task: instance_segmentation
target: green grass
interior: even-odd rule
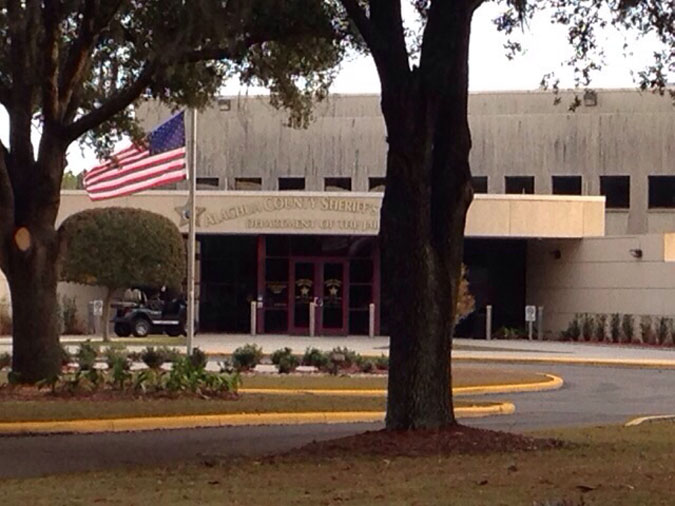
[[[243,394],[239,399],[233,400],[204,399],[196,398],[95,401],[83,399],[79,400],[5,401],[1,402],[0,422],[88,419],[108,419],[112,418],[187,415],[286,412],[384,411],[386,402],[383,396],[360,396],[352,397],[337,395],[315,395],[311,394],[289,395]],[[489,405],[494,404],[456,401],[456,407],[475,405]]]
[[[325,459],[319,456],[300,459],[276,458],[272,460],[237,459],[206,459],[208,464],[170,464],[162,468],[139,468],[15,480],[0,480],[4,504],[50,505],[55,504],[83,505],[96,503],[119,504],[145,504],[151,502],[174,505],[210,504],[253,505],[285,504],[302,505],[463,505],[540,505],[549,504],[582,505],[672,505],[675,423],[660,423],[631,428],[615,427],[568,430],[545,433],[576,443],[573,447],[537,452],[476,455],[459,455],[387,459],[347,455],[339,458]],[[585,494],[580,487],[587,487]]]
[[[133,337],[125,338],[111,338],[110,342],[104,342],[99,339],[90,341],[90,344],[95,347],[106,347],[111,346],[117,348],[121,348],[131,346],[139,346],[144,347],[151,346],[155,347],[162,346],[186,347],[186,339],[184,336],[172,337],[164,335],[152,335],[144,338],[137,338]],[[69,347],[78,347],[81,342],[67,341],[62,341],[62,344]]]

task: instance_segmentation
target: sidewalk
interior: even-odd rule
[[[597,343],[582,343],[527,340],[494,340],[454,339],[453,359],[458,360],[511,361],[636,365],[675,367],[675,348],[626,345],[612,345]],[[247,343],[254,343],[262,347],[263,351],[268,354],[280,348],[288,346],[296,353],[303,353],[307,347],[314,347],[327,352],[335,347],[346,347],[363,355],[372,356],[388,355],[389,339],[383,335],[372,338],[362,336],[314,337],[287,335],[264,335],[252,336],[245,334],[200,334],[195,337],[195,346],[210,354],[228,354]],[[74,350],[78,343],[88,339],[101,341],[99,336],[64,336],[61,341]],[[0,352],[11,352],[11,337],[0,337]],[[144,348],[145,344],[127,345],[128,350],[138,351]]]

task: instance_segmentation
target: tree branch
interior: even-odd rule
[[[143,91],[150,85],[159,67],[157,60],[155,60],[147,63],[135,81],[126,86],[106,100],[100,107],[88,113],[67,127],[65,129],[65,139],[67,143],[74,141],[86,132],[105,122],[124,109],[140,96]]]
[[[42,91],[43,108],[42,108],[45,122],[55,122],[59,113],[59,91],[58,87],[59,53],[59,49],[58,42],[60,34],[59,24],[60,22],[60,15],[59,2],[56,0],[45,0],[43,8],[44,42],[44,65]]]
[[[375,36],[370,21],[362,7],[359,4],[357,0],[340,0],[349,17],[355,25],[364,40],[373,53],[374,40]]]

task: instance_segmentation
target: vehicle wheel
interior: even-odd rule
[[[172,326],[166,328],[166,334],[170,336],[171,337],[177,337],[181,335],[182,333],[182,329],[178,326]]]
[[[145,337],[149,334],[151,329],[151,324],[147,319],[139,318],[133,321],[133,333],[135,337]]]
[[[129,325],[124,323],[115,323],[114,326],[114,330],[115,334],[119,337],[126,337],[130,336],[131,332],[131,329]]]

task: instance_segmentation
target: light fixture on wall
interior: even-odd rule
[[[637,259],[638,259],[642,258],[643,254],[643,253],[642,249],[638,248],[634,248],[636,249],[630,249],[629,251],[631,255],[632,256]]]

